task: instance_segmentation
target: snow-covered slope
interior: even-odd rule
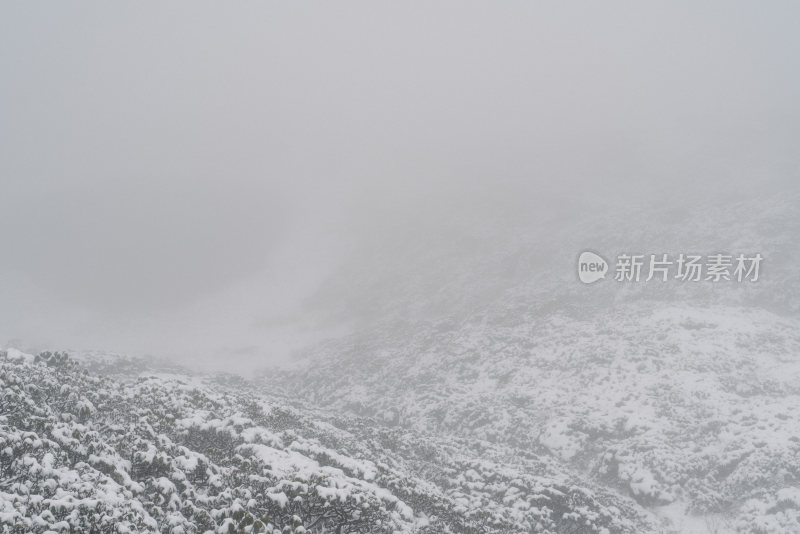
[[[491,235],[473,238],[474,254],[442,248],[426,259],[406,253],[413,265],[407,279],[382,277],[380,269],[362,268],[351,278],[368,287],[392,283],[389,298],[365,305],[370,311],[355,334],[317,346],[306,354],[306,365],[285,375],[280,383],[310,404],[375,418],[387,425],[438,434],[480,439],[560,459],[576,473],[630,497],[679,532],[800,532],[800,380],[800,294],[797,198],[756,199],[729,206],[697,206],[683,210],[630,208],[597,218],[505,239]],[[613,257],[618,253],[761,253],[766,260],[758,283],[627,283],[608,280],[589,287],[578,282],[575,273],[576,254],[589,247]]]
[[[723,307],[654,306],[644,303],[588,320],[555,315],[510,329],[469,323],[445,334],[425,332],[404,338],[404,343],[375,350],[367,363],[357,355],[320,361],[294,384],[302,398],[356,414],[378,418],[386,423],[441,434],[473,437],[533,451],[547,451],[600,482],[618,489],[648,507],[684,502],[692,513],[709,514],[737,509],[742,532],[750,532],[759,521],[783,525],[773,532],[800,531],[800,523],[772,502],[780,491],[793,491],[800,477],[800,322],[761,310]]]
[[[312,346],[291,370],[269,369],[252,381],[232,375],[205,376],[164,364],[99,353],[79,355],[79,364],[61,354],[34,357],[12,349],[0,354],[0,532],[191,532],[528,533],[800,533],[800,280],[798,276],[800,223],[794,198],[749,201],[732,207],[698,206],[691,210],[612,210],[607,217],[565,225],[545,221],[531,234],[484,229],[448,242],[391,242],[370,261],[342,268],[309,304],[308,315],[326,328],[343,320],[354,333]],[[611,280],[585,287],[575,277],[576,255],[587,247],[605,253],[760,253],[766,258],[761,280],[751,284],[618,283]]]
[[[405,430],[385,428],[372,421],[299,411],[234,377],[211,378],[148,370],[127,361],[126,372],[138,366],[137,374],[95,375],[63,354],[43,354],[35,358],[13,350],[0,354],[0,533],[91,532],[237,533],[258,532],[309,533],[507,533],[520,532],[579,533],[634,533],[655,531],[650,522],[637,511],[634,503],[569,476],[558,462],[478,440],[432,437]]]

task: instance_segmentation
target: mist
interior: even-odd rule
[[[800,77],[797,3],[625,3],[573,6],[520,2],[498,4],[442,2],[424,6],[366,2],[329,3],[135,3],[6,3],[0,10],[0,235],[4,261],[0,267],[0,342],[29,348],[94,349],[163,356],[198,365],[251,367],[286,360],[300,347],[351,329],[359,313],[339,292],[327,290],[331,277],[350,279],[347,291],[361,303],[379,298],[352,268],[391,267],[396,280],[418,276],[402,245],[414,241],[417,255],[482,231],[495,236],[532,235],[578,218],[587,221],[622,206],[697,206],[762,196],[796,194],[800,168]]]

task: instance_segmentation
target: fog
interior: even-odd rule
[[[340,267],[373,261],[367,251],[392,251],[394,243],[415,237],[450,236],[479,226],[501,234],[526,228],[535,233],[535,220],[585,218],[620,205],[690,204],[796,191],[800,170],[799,6],[795,2],[619,3],[573,6],[529,2],[401,4],[378,2],[314,3],[192,3],[8,2],[0,10],[0,300],[0,341],[28,348],[94,349],[172,357],[202,365],[259,364],[284,360],[298,347],[354,326],[344,319],[319,321],[312,309],[328,306],[319,290]],[[411,276],[398,257],[397,276]]]

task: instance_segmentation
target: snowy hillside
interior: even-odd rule
[[[507,533],[518,532],[569,533],[636,533],[656,531],[648,519],[635,509],[635,503],[568,475],[556,460],[479,440],[435,437],[406,430],[385,428],[373,421],[300,411],[235,377],[206,378],[150,369],[142,362],[128,360],[111,375],[98,375],[61,353],[32,356],[13,350],[0,354],[0,533],[150,532],[179,533],[247,533],[251,532],[316,533]],[[94,357],[92,367],[102,364]]]
[[[353,335],[320,345],[306,354],[307,362],[284,377],[281,384],[308,402],[417,431],[482,440],[557,458],[577,474],[635,500],[675,532],[800,532],[800,336],[798,260],[796,199],[754,199],[725,210],[706,205],[687,211],[631,209],[553,229],[549,238],[507,240],[489,254],[476,245],[474,255],[439,248],[440,256],[421,259],[409,254],[417,275],[389,284],[378,269],[361,268],[353,279],[369,287],[386,283],[391,297],[370,303],[377,321],[366,317]],[[574,269],[578,251],[592,247],[613,256],[619,252],[758,251],[766,257],[764,278],[753,284],[620,283],[610,279],[590,287],[578,283]]]
[[[609,485],[652,509],[676,503],[698,515],[737,511],[736,525],[743,532],[784,532],[800,531],[800,502],[778,503],[778,494],[794,495],[800,476],[800,322],[761,311],[733,308],[656,307],[644,305],[586,321],[557,315],[512,329],[469,324],[446,334],[419,333],[393,348],[376,349],[368,364],[356,356],[318,364],[295,384],[302,398],[356,414],[375,417],[389,424],[430,432],[477,438],[529,450],[550,452],[600,483]]]
[[[326,329],[345,316],[351,333],[312,346],[288,369],[270,368],[249,380],[230,374],[202,375],[172,364],[99,352],[29,355],[13,349],[0,353],[0,533],[133,532],[456,533],[467,534],[800,533],[800,318],[798,310],[797,248],[792,238],[800,222],[791,199],[742,203],[738,212],[754,214],[744,221],[735,210],[698,209],[669,225],[673,212],[615,212],[590,224],[584,220],[536,234],[512,233],[501,237],[489,226],[462,240],[437,246],[393,242],[391,255],[379,250],[371,262],[342,267],[309,303],[308,315]],[[612,257],[621,251],[758,251],[766,258],[763,278],[756,284],[602,283],[585,287],[575,278],[576,251],[592,247]]]

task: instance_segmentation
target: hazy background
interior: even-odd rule
[[[184,362],[265,362],[285,358],[294,347],[353,326],[342,320],[320,321],[313,312],[330,306],[318,288],[343,265],[366,264],[417,237],[434,244],[474,231],[536,233],[538,221],[586,219],[619,206],[719,201],[796,191],[800,175],[800,39],[797,2],[632,3],[572,6],[533,2],[400,4],[379,2],[289,3],[138,2],[134,4],[5,2],[0,16],[0,342],[36,349],[90,348],[181,357]],[[392,261],[398,277],[411,276],[400,253]]]

